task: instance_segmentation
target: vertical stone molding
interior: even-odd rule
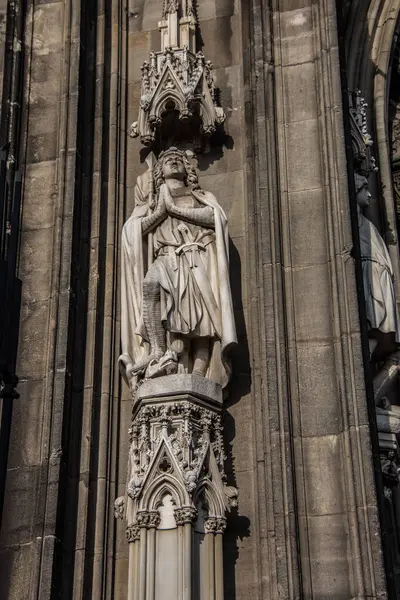
[[[7,584],[0,592],[10,598],[50,599],[55,579],[53,569],[60,546],[58,540],[59,506],[64,493],[62,486],[63,469],[66,462],[64,433],[66,396],[69,376],[68,331],[73,264],[76,146],[79,80],[80,26],[80,1],[66,3],[52,0],[43,4],[14,2],[2,3],[2,22],[11,30],[7,33],[6,80],[1,76],[2,84],[12,88],[10,97],[3,96],[1,143],[3,148],[9,147],[12,154],[11,162],[22,160],[23,182],[21,221],[18,227],[20,233],[19,276],[23,282],[17,371],[20,378],[20,399],[13,415],[4,510],[7,518],[2,527],[0,545],[2,572]],[[22,103],[15,94],[19,86],[22,92]]]
[[[353,245],[345,150],[336,2],[301,2],[253,0],[248,24],[251,42],[244,72],[247,87],[249,138],[255,142],[248,149],[250,216],[248,237],[253,287],[251,333],[255,378],[254,404],[259,468],[256,484],[260,503],[268,506],[261,517],[258,546],[260,597],[273,598],[350,598],[385,597],[377,506],[368,411],[365,388],[355,269],[349,253]]]

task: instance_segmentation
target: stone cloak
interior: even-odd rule
[[[363,215],[359,214],[359,230],[362,266],[363,281],[366,305],[367,320],[371,329],[377,329],[385,333],[394,332],[396,342],[400,342],[399,322],[397,310],[394,286],[394,278],[392,266],[389,254],[384,241],[375,226]]]
[[[142,236],[142,219],[149,214],[148,194],[146,192],[147,182],[146,173],[138,179],[135,189],[135,207],[131,216],[124,225],[122,235],[121,266],[121,335],[122,353],[119,359],[119,363],[122,374],[126,379],[126,369],[129,364],[133,364],[149,354],[149,345],[141,333],[141,321],[143,280],[149,263],[153,258],[153,248],[149,251],[147,247],[148,236]],[[201,204],[214,208],[215,240],[217,259],[217,270],[215,283],[218,287],[221,316],[221,340],[214,339],[210,363],[206,376],[224,387],[228,384],[230,373],[230,366],[226,351],[237,341],[232,298],[229,277],[229,247],[228,228],[226,215],[213,194],[202,190],[192,190],[193,195]],[[162,184],[159,193],[170,194],[166,184]]]

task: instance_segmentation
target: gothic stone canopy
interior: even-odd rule
[[[178,2],[170,2],[163,6],[163,19],[159,24],[162,48],[161,52],[150,52],[150,62],[145,61],[142,66],[142,84],[138,120],[131,125],[131,137],[138,137],[145,146],[153,146],[163,124],[163,133],[170,141],[175,140],[177,136],[194,138],[198,147],[203,136],[209,137],[216,131],[216,127],[224,122],[225,116],[223,109],[217,105],[217,95],[214,85],[211,62],[207,60],[202,52],[196,52],[196,41],[195,36],[196,20],[192,6],[187,3],[180,7]]]

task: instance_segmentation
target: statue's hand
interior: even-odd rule
[[[147,213],[147,216],[142,219],[142,231],[145,236],[154,229],[161,222],[166,218],[167,212],[163,195],[159,194],[156,207],[154,211],[149,210]]]

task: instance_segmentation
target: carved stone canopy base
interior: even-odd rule
[[[128,503],[132,510],[128,510],[128,521],[132,521],[133,517],[137,510],[145,510],[152,501],[146,494],[146,490],[153,485],[153,480],[160,484],[167,479],[174,488],[178,498],[184,501],[184,505],[189,506],[193,505],[196,493],[200,494],[200,489],[207,489],[215,506],[212,514],[222,516],[228,503],[225,493],[224,453],[221,421],[222,403],[222,391],[220,386],[212,381],[198,375],[176,374],[145,381],[136,391],[132,418],[130,460],[127,493],[133,503]]]
[[[130,564],[129,599],[144,598],[170,600],[198,597],[205,581],[208,589],[212,589],[214,598],[223,599],[222,576],[222,535],[226,526],[225,510],[236,505],[237,490],[225,484],[223,439],[221,418],[222,408],[222,391],[219,385],[198,375],[170,375],[145,381],[135,392],[128,470],[128,478],[125,500],[119,498],[116,504],[116,514],[127,520],[127,539],[130,544],[129,557]],[[169,565],[166,575],[165,564]]]
[[[386,410],[376,406],[376,411],[381,464],[383,478],[385,498],[391,499],[393,489],[396,488],[397,503],[399,500],[398,488],[399,490],[400,458],[399,438],[400,430],[400,406],[394,406],[388,405]]]

